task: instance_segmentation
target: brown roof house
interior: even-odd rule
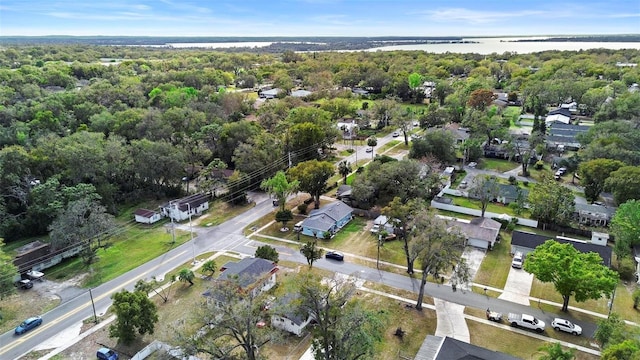
[[[162,218],[162,215],[158,212],[152,210],[144,209],[140,208],[135,211],[134,214],[135,221],[139,223],[150,224],[154,223],[158,221]]]

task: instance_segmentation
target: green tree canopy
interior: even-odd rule
[[[279,261],[279,255],[276,249],[273,247],[269,245],[262,245],[257,248],[254,256],[257,258],[261,258],[264,259],[269,260],[276,263]]]
[[[109,337],[116,338],[121,342],[128,345],[135,339],[137,335],[153,334],[155,325],[158,320],[157,310],[156,306],[148,297],[147,293],[140,291],[130,292],[126,290],[122,290],[112,295],[114,311],[117,317],[115,323],[111,324],[109,328]]]
[[[315,160],[312,160],[303,162],[288,170],[288,175],[295,181],[299,181],[299,189],[308,193],[315,198],[315,208],[319,210],[320,204],[320,195],[324,192],[327,185],[327,181],[335,172],[335,168],[333,164],[328,162],[323,162]]]
[[[300,182],[297,180],[288,180],[284,171],[278,171],[274,176],[268,179],[262,181],[261,186],[262,189],[266,190],[269,194],[274,195],[278,202],[281,211],[285,211],[286,202],[289,196],[297,192],[300,185]]]
[[[570,298],[573,296],[577,302],[583,302],[589,299],[597,299],[611,294],[619,282],[617,273],[602,264],[602,258],[596,253],[581,253],[569,243],[562,244],[554,240],[549,240],[539,246],[532,252],[528,254],[523,267],[526,271],[535,275],[537,279],[543,282],[551,282],[563,298],[562,311],[567,311]]]
[[[574,196],[571,190],[563,186],[556,181],[548,174],[544,174],[539,182],[535,184],[529,193],[528,201],[530,206],[532,217],[546,223],[555,223],[563,225],[568,224],[573,217],[575,207]]]
[[[633,199],[640,200],[640,166],[623,166],[609,174],[609,177],[605,180],[605,184],[604,188],[612,193],[615,201],[618,204],[622,204]]]
[[[625,165],[621,161],[608,159],[594,159],[581,163],[578,168],[582,185],[584,186],[585,196],[588,201],[596,201],[601,193],[604,189],[606,180],[610,175],[613,172],[624,166]]]
[[[621,205],[616,211],[611,221],[611,230],[616,239],[614,249],[617,256],[621,258],[630,255],[633,246],[640,244],[640,200],[630,200]]]

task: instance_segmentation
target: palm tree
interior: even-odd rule
[[[351,173],[352,169],[349,162],[345,161],[341,161],[338,166],[338,170],[340,175],[343,176],[343,182],[346,186],[347,182],[347,176]]]
[[[178,279],[183,282],[187,282],[191,285],[190,286],[194,285],[193,281],[195,277],[193,271],[187,268],[183,268],[178,274]]]
[[[210,278],[214,275],[217,266],[214,260],[209,260],[202,264],[201,271],[204,274],[208,274],[209,279]]]

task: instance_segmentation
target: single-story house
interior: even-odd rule
[[[451,223],[451,226],[460,230],[467,238],[467,245],[485,250],[493,248],[497,239],[501,225],[500,223],[492,219],[486,218],[473,218],[470,222],[456,221]]]
[[[633,251],[634,257],[636,264],[636,273],[637,283],[640,284],[640,244],[638,244],[633,247]]]
[[[259,91],[259,97],[265,99],[273,99],[277,97],[283,90],[278,88],[273,88],[275,89],[263,90]]]
[[[152,210],[144,209],[140,208],[140,209],[135,210],[134,215],[135,221],[140,223],[151,224],[156,222],[160,220],[162,217],[160,213]]]
[[[315,319],[311,314],[302,314],[291,304],[297,299],[298,295],[289,293],[277,300],[272,309],[271,322],[271,326],[294,334],[298,336],[302,335],[304,330],[309,323]]]
[[[529,192],[527,189],[523,189],[515,185],[507,184],[498,184],[498,189],[499,187],[497,199],[495,200],[501,203],[507,205],[519,199],[517,198],[527,199]]]
[[[278,269],[277,265],[271,261],[260,258],[245,258],[237,262],[227,262],[220,270],[221,272],[216,281],[226,281],[232,279],[237,278],[240,286],[243,291],[251,291],[256,293],[267,291],[276,285],[276,273]]]
[[[200,194],[194,194],[181,199],[173,200],[161,207],[161,212],[163,216],[169,217],[176,221],[182,221],[188,219],[194,215],[199,215],[203,212],[209,209],[208,195]]]
[[[389,234],[393,234],[395,230],[395,228],[392,221],[388,217],[384,215],[381,215],[374,219],[372,228],[369,230],[373,233],[378,233],[381,231],[385,231]]]
[[[520,252],[525,255],[530,252],[531,252],[538,246],[549,240],[554,240],[561,243],[570,243],[579,251],[584,253],[593,252],[598,253],[603,260],[603,264],[609,267],[611,266],[612,251],[611,247],[589,242],[570,239],[562,237],[551,239],[547,236],[516,230],[512,232],[511,249],[511,253],[514,254]]]
[[[578,106],[577,102],[573,101],[569,103],[564,103],[560,104],[560,109],[567,109],[569,110],[571,114],[577,113],[578,111]]]
[[[336,193],[336,198],[342,201],[347,201],[345,202],[351,201],[352,189],[353,188],[349,185],[340,185],[337,190]]]
[[[560,114],[555,114],[551,115],[548,115],[545,119],[545,124],[548,124],[554,122],[560,122],[565,124],[569,124],[571,120],[571,117]]]
[[[616,208],[612,207],[592,204],[580,204],[576,203],[575,208],[574,217],[582,224],[593,226],[607,226],[610,222],[616,211]]]
[[[350,139],[355,136],[358,128],[358,125],[354,119],[341,119],[341,120],[337,122],[337,128],[341,131],[343,139]]]
[[[427,335],[414,359],[417,360],[518,360],[520,359],[507,354],[491,350],[464,342],[447,336],[444,337],[431,335]]]
[[[577,139],[578,134],[585,133],[589,130],[588,126],[568,124],[557,122],[553,122],[548,124],[547,125],[547,133],[545,140],[547,148],[555,148],[557,149],[562,148],[568,150],[577,150],[582,146]]]
[[[292,91],[290,95],[293,97],[297,97],[301,98],[306,97],[314,93],[312,92],[307,90],[302,89],[298,90]]]
[[[340,229],[346,225],[353,217],[353,209],[341,201],[335,201],[318,209],[314,209],[310,212],[308,217],[301,224],[302,228],[301,233],[305,235],[325,239],[325,234],[329,233],[331,237]]]
[[[369,91],[365,89],[359,88],[353,88],[351,93],[362,96],[366,96],[369,95]]]

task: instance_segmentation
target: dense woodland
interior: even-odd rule
[[[236,171],[228,180],[239,194],[286,168],[290,160],[295,164],[318,158],[340,135],[334,123],[341,118],[358,118],[364,139],[387,126],[401,127],[417,119],[424,128],[456,122],[471,129],[469,159],[478,158],[477,148],[484,140],[504,136],[506,129],[499,116],[501,109],[491,105],[493,91],[506,92],[523,103],[522,110],[542,118],[549,108],[573,99],[579,103],[581,114],[596,124],[582,140],[584,148],[573,164],[602,158],[619,161],[617,168],[640,165],[640,91],[629,91],[633,84],[640,83],[639,67],[618,67],[616,63],[640,63],[639,50],[595,50],[575,52],[550,51],[536,54],[431,54],[423,52],[330,52],[265,54],[136,47],[73,45],[4,46],[0,53],[0,234],[6,241],[43,234],[55,230],[50,225],[69,204],[84,200],[116,215],[120,206],[151,198],[177,197],[184,192],[183,177],[197,180],[199,191],[210,192],[220,180],[211,174],[224,168]],[[417,144],[411,156],[417,159],[430,155],[445,163],[456,160],[438,135]],[[279,98],[255,107],[256,89],[267,84],[284,90]],[[314,92],[304,100],[286,95],[299,87]],[[422,82],[435,82],[432,99],[426,101]],[[368,89],[365,101],[355,101],[351,88]],[[380,189],[360,188],[369,192],[379,196]],[[240,195],[227,197],[229,201],[244,200]]]

